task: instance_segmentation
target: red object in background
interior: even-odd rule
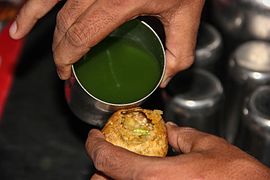
[[[0,33],[0,121],[2,116],[7,98],[9,94],[10,89],[12,85],[13,80],[16,66],[18,60],[23,44],[23,40],[14,40],[10,38],[9,33],[9,25],[7,25]]]

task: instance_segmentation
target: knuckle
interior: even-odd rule
[[[64,64],[62,61],[62,60],[58,55],[58,53],[54,50],[53,54],[53,58],[56,66],[60,68],[63,68]]]
[[[110,0],[111,4],[112,5],[117,6],[121,6],[125,1],[126,0]]]
[[[67,19],[65,15],[61,10],[57,15],[56,20],[57,24],[56,22],[56,27],[59,32],[64,33],[68,28],[68,26]]]
[[[218,137],[210,134],[204,133],[203,132],[200,136],[200,138],[198,138],[196,143],[194,144],[197,144],[202,147],[205,148],[209,149],[212,148],[216,148],[223,147],[223,146],[226,141],[221,138]]]
[[[144,1],[138,0],[137,1],[135,4],[133,0],[106,0],[106,4],[108,4],[110,8],[115,10],[113,11],[123,14],[123,13],[127,16],[133,16],[130,14],[134,14],[132,12],[142,6],[142,3],[146,3]],[[127,12],[129,13],[124,13]]]
[[[184,127],[180,129],[182,135],[182,133],[183,133],[191,137],[191,135],[194,139],[193,146],[192,146],[188,148],[192,148],[188,150],[191,150],[195,148],[208,149],[214,147],[216,148],[218,144],[220,146],[224,144],[226,141],[219,137],[215,136],[214,135],[199,131],[193,128],[189,127]]]
[[[63,61],[59,58],[54,57],[54,62],[56,66],[60,71],[61,69],[61,72],[67,71],[65,70],[68,65],[69,65],[68,61]]]
[[[76,25],[72,26],[73,27],[69,29],[66,34],[66,37],[65,37],[68,42],[71,45],[75,47],[79,47],[80,48],[84,47],[85,48],[89,39],[88,34],[88,32],[90,32],[89,28],[81,23],[77,23]]]
[[[62,53],[67,49],[61,50],[59,49],[63,47],[58,47],[53,50],[53,56],[54,62],[57,67],[58,68],[67,73],[68,71],[69,73],[71,65],[79,59],[80,58],[75,57],[74,59],[74,53],[70,55],[65,54],[67,53]]]
[[[191,55],[183,56],[181,57],[180,55],[181,62],[176,65],[178,66],[175,66],[176,70],[177,71],[186,69],[190,67],[193,63],[194,59],[194,55],[193,54]]]
[[[101,171],[106,167],[104,166],[108,166],[109,162],[110,154],[109,154],[107,149],[101,144],[102,145],[98,145],[93,152],[92,157],[92,159],[96,168],[97,169]]]
[[[126,7],[126,5],[130,4],[131,1],[129,0],[111,0],[109,1],[111,5],[118,8],[122,7]]]
[[[170,61],[168,61],[167,67],[170,71],[170,74],[173,75],[174,75],[180,71],[184,70],[188,68],[192,65],[194,60],[194,56],[193,54],[189,55],[177,54],[175,54]]]
[[[58,58],[55,58],[54,56],[54,62],[57,68],[59,69],[63,68],[63,63],[59,62]]]
[[[182,132],[186,132],[192,134],[196,132],[197,132],[199,131],[194,128],[190,127],[180,127]]]
[[[147,168],[143,168],[142,171],[139,172],[135,174],[135,178],[133,179],[151,180],[155,180],[160,178],[158,176],[160,172],[151,167],[152,168],[145,167]]]

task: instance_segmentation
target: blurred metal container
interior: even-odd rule
[[[213,16],[216,22],[224,32],[238,39],[259,39],[270,40],[270,0],[212,0],[212,6]]]
[[[203,22],[200,26],[198,33],[197,44],[195,54],[195,60],[193,66],[197,68],[202,68],[208,70],[212,72],[215,72],[217,63],[221,56],[223,44],[221,35],[220,34],[215,27],[210,24]]]
[[[229,63],[229,76],[228,83],[226,86],[226,102],[225,119],[224,123],[223,134],[228,141],[233,142],[236,134],[239,123],[240,116],[244,98],[248,96],[251,92],[259,86],[267,84],[270,80],[270,43],[265,42],[261,41],[251,41],[243,44],[237,48],[231,56]]]
[[[219,80],[211,73],[201,69],[194,69],[183,72],[178,73],[171,81],[166,88],[164,97],[167,102],[165,106],[164,116],[167,121],[172,121],[179,125],[192,127],[206,132],[218,135],[219,133],[219,121],[222,114],[223,100],[223,89],[221,84]]]
[[[270,167],[270,86],[263,86],[258,88],[257,88],[247,100],[242,111],[241,125],[239,131],[237,138],[236,144],[242,149],[255,157],[266,165]]]

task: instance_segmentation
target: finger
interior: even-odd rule
[[[218,149],[227,146],[228,144],[226,141],[218,137],[202,132],[199,131],[195,129],[186,127],[179,127],[171,122],[167,122],[169,123],[166,123],[169,144],[177,151],[185,153],[196,152],[198,152],[211,149]]]
[[[23,6],[19,12],[16,19],[13,23],[10,28],[10,36],[14,39],[19,39],[25,36],[32,29],[36,22],[48,12],[56,5],[59,0],[51,0],[47,1],[41,0],[28,0]]]
[[[113,145],[105,140],[103,135],[100,131],[96,130],[91,130],[88,137],[86,144],[86,148],[88,153],[93,161],[96,169],[102,172],[108,176],[114,179],[130,179],[130,177],[136,177],[141,174],[140,172],[146,167],[150,164],[148,157],[138,155],[127,150]],[[151,158],[152,160],[156,158]]]
[[[188,1],[184,0],[181,6],[174,15],[168,14],[162,15],[165,17],[162,21],[164,25],[166,37],[166,49],[167,47],[166,54],[167,64],[166,68],[165,75],[161,84],[161,87],[165,87],[173,76],[178,72],[189,67],[193,63],[194,53],[196,42],[197,33],[200,21],[200,17],[204,2],[203,0],[195,1]]]
[[[101,173],[99,172],[95,173],[91,178],[91,180],[108,180],[110,179]]]
[[[57,46],[54,51],[54,59],[60,75],[60,78],[64,80],[70,77],[71,71],[71,65],[82,57],[88,50],[99,42],[116,28],[125,22],[132,17],[133,13],[134,4],[128,5],[124,3],[115,3],[119,1],[100,0],[95,2],[92,6],[88,7],[87,9],[76,21],[68,30],[64,37]],[[123,0],[118,2],[124,2]]]
[[[56,27],[55,29],[53,41],[53,49],[55,49],[55,48],[64,36],[67,31],[69,28],[76,20],[80,15],[84,13],[85,10],[95,2],[95,0],[79,0],[81,1],[75,0],[68,0],[59,12],[58,11],[57,18]]]

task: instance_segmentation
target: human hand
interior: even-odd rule
[[[86,148],[89,155],[93,161],[96,168],[99,171],[104,174],[95,174],[91,179],[106,179],[106,177],[110,177],[114,179],[209,179],[258,179],[262,180],[270,179],[270,170],[259,162],[233,145],[231,145],[221,138],[211,135],[189,128],[181,128],[167,123],[168,140],[171,146],[177,151],[183,153],[176,156],[162,158],[143,156],[139,155],[122,148],[112,145],[105,140],[103,134],[97,130],[91,130],[86,143]]]
[[[174,74],[190,66],[193,61],[197,32],[200,21],[201,12],[204,4],[204,0],[154,0],[150,1],[142,0],[77,0],[67,0],[64,6],[57,15],[57,22],[54,35],[53,48],[54,59],[60,78],[64,80],[69,78],[71,74],[71,65],[81,58],[88,51],[112,31],[125,22],[138,16],[145,15],[155,16],[160,19],[164,26],[166,37],[166,50],[167,66],[161,87],[165,87]],[[10,29],[10,34],[12,38],[17,39],[21,38],[29,32],[37,21],[41,18],[56,5],[59,0],[51,0],[47,1],[41,0],[28,0],[22,8]]]

